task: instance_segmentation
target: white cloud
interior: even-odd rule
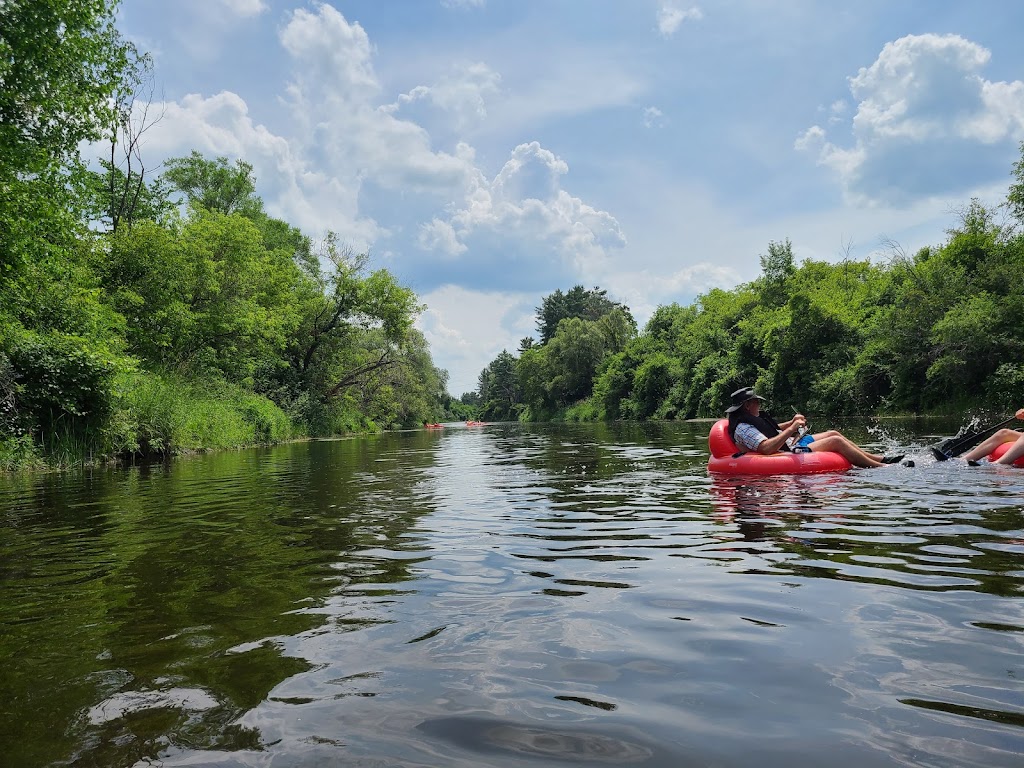
[[[479,8],[485,6],[485,0],[441,0],[441,5],[446,8],[452,9],[467,8]]]
[[[628,306],[641,328],[659,306],[679,301],[688,302],[690,298],[716,288],[731,288],[741,281],[741,275],[732,267],[700,262],[667,274],[647,269],[636,271],[627,271],[605,274],[598,283],[610,289],[615,298]]]
[[[458,236],[450,223],[436,218],[429,222],[421,225],[419,240],[420,245],[427,250],[436,250],[448,256],[457,256],[467,251],[467,247],[459,241]]]
[[[301,83],[317,82],[331,100],[360,104],[377,94],[379,86],[371,61],[372,51],[368,35],[359,23],[350,23],[330,5],[322,4],[313,12],[302,9],[296,9],[281,33],[281,42],[285,48],[300,65]]]
[[[486,99],[499,93],[500,75],[489,68],[486,64],[477,62],[457,69],[432,86],[420,85],[399,96],[397,102],[380,107],[383,112],[393,115],[417,103],[427,103],[451,116],[457,129],[463,130],[484,120],[487,116]]]
[[[207,156],[241,158],[251,163],[270,213],[285,219],[307,232],[319,233],[329,228],[342,233],[355,248],[363,250],[382,235],[378,223],[359,215],[358,186],[313,167],[286,138],[274,134],[265,127],[254,122],[243,99],[234,93],[224,92],[206,98],[192,93],[181,100],[163,105],[163,118],[145,134],[145,152],[150,156],[168,157],[186,154],[194,148]]]
[[[208,97],[192,94],[163,106],[165,116],[147,135],[147,151],[162,157],[185,154],[195,148],[206,155],[242,158],[252,163],[268,210],[314,235],[331,228],[357,249],[367,248],[388,232],[362,210],[361,197],[367,183],[437,200],[461,199],[476,177],[473,149],[460,143],[453,154],[433,151],[429,135],[421,126],[378,109],[375,99],[381,89],[372,64],[373,48],[361,25],[348,23],[332,6],[322,5],[313,11],[297,10],[280,33],[282,45],[291,56],[295,77],[288,87],[287,100],[292,117],[288,135],[278,135],[253,120],[246,102],[237,94],[224,92]]]
[[[421,297],[427,306],[417,323],[431,347],[435,364],[450,371],[449,391],[457,396],[464,392],[476,390],[478,373],[504,349],[515,353],[522,338],[535,334],[535,305],[539,302],[535,295],[492,291],[475,291],[452,285],[445,285]]]
[[[656,107],[648,107],[643,110],[643,123],[646,128],[663,128],[667,121],[664,118],[663,112]]]
[[[877,60],[850,79],[850,89],[858,105],[852,124],[854,144],[844,148],[829,141],[826,131],[816,124],[796,138],[795,148],[817,153],[818,163],[835,171],[852,200],[906,204],[917,196],[937,195],[971,188],[998,173],[1005,173],[1007,149],[1024,137],[1024,82],[987,82],[980,73],[991,57],[989,50],[958,35],[910,35],[885,45]]]
[[[699,7],[695,6],[687,9],[680,8],[676,3],[664,2],[659,9],[657,17],[658,28],[661,35],[668,38],[673,35],[684,21],[689,19],[698,20],[703,19],[703,14]]]
[[[243,17],[249,17],[256,16],[267,10],[267,5],[261,0],[221,0],[228,10],[234,14]]]
[[[519,145],[492,182],[479,175],[462,208],[454,212],[446,222],[436,218],[422,233],[421,242],[452,255],[468,251],[473,260],[500,260],[514,267],[499,279],[514,285],[530,285],[539,271],[547,285],[553,278],[552,271],[567,279],[578,279],[604,270],[610,250],[624,247],[625,239],[617,221],[609,213],[595,209],[561,188],[561,179],[568,171],[568,165],[553,153],[534,142]]]

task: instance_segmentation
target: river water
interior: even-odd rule
[[[185,458],[161,465],[0,479],[1,764],[5,766],[594,766],[1024,766],[1024,470],[933,462],[924,446],[936,437],[911,424],[854,433],[877,447],[908,447],[918,464],[809,477],[718,479],[706,474],[708,424],[453,427]]]

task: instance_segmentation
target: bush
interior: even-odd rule
[[[266,398],[225,383],[198,383],[171,376],[145,372],[137,372],[126,376],[116,385],[117,402],[108,423],[105,444],[111,454],[174,454],[198,450],[231,448],[290,439],[296,432],[288,415]]]
[[[994,406],[1009,410],[1016,410],[1024,404],[1024,365],[1011,363],[1005,363],[1000,365],[988,381],[986,387],[989,401]]]
[[[101,423],[108,415],[111,402],[112,383],[116,375],[131,368],[133,362],[86,338],[55,332],[43,334],[23,330],[9,340],[7,354],[17,402],[17,409],[24,426],[50,433],[60,425],[75,431],[76,426],[86,430]]]
[[[19,436],[0,437],[0,471],[7,471],[40,467],[43,463],[39,455],[36,447],[30,435],[24,434]]]

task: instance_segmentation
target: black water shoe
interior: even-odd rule
[[[902,462],[902,466],[906,467],[911,468],[915,467],[915,462],[912,460],[907,460]]]
[[[901,454],[902,455],[890,456],[883,456],[881,460],[882,464],[895,464],[900,462],[904,459],[905,455]]]
[[[967,463],[969,466],[976,467],[980,466],[980,462],[979,462],[975,460],[967,460]]]
[[[939,449],[935,447],[931,447],[930,449],[932,453],[936,460],[941,462],[950,459],[951,457],[950,455],[945,453]]]

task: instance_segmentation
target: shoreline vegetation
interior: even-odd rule
[[[515,353],[504,350],[480,372],[477,389],[456,398],[448,393],[448,373],[434,365],[427,340],[414,324],[424,308],[413,291],[329,231],[316,238],[265,212],[249,162],[195,153],[167,160],[155,175],[140,150],[153,90],[150,58],[120,36],[115,25],[116,0],[100,0],[83,9],[66,0],[39,0],[9,6],[0,35],[0,378],[0,470],[68,466],[422,426],[439,421],[605,421],[716,418],[735,388],[752,384],[778,407],[829,416],[923,414],[967,416],[1016,409],[1024,397],[1024,159],[1014,163],[1008,197],[993,208],[971,199],[944,244],[909,255],[892,242],[873,260],[797,261],[790,240],[769,243],[755,281],[658,308],[641,330],[629,310],[598,287],[554,291],[537,306],[537,336],[522,339]],[[78,150],[91,143],[106,159],[89,165]]]

